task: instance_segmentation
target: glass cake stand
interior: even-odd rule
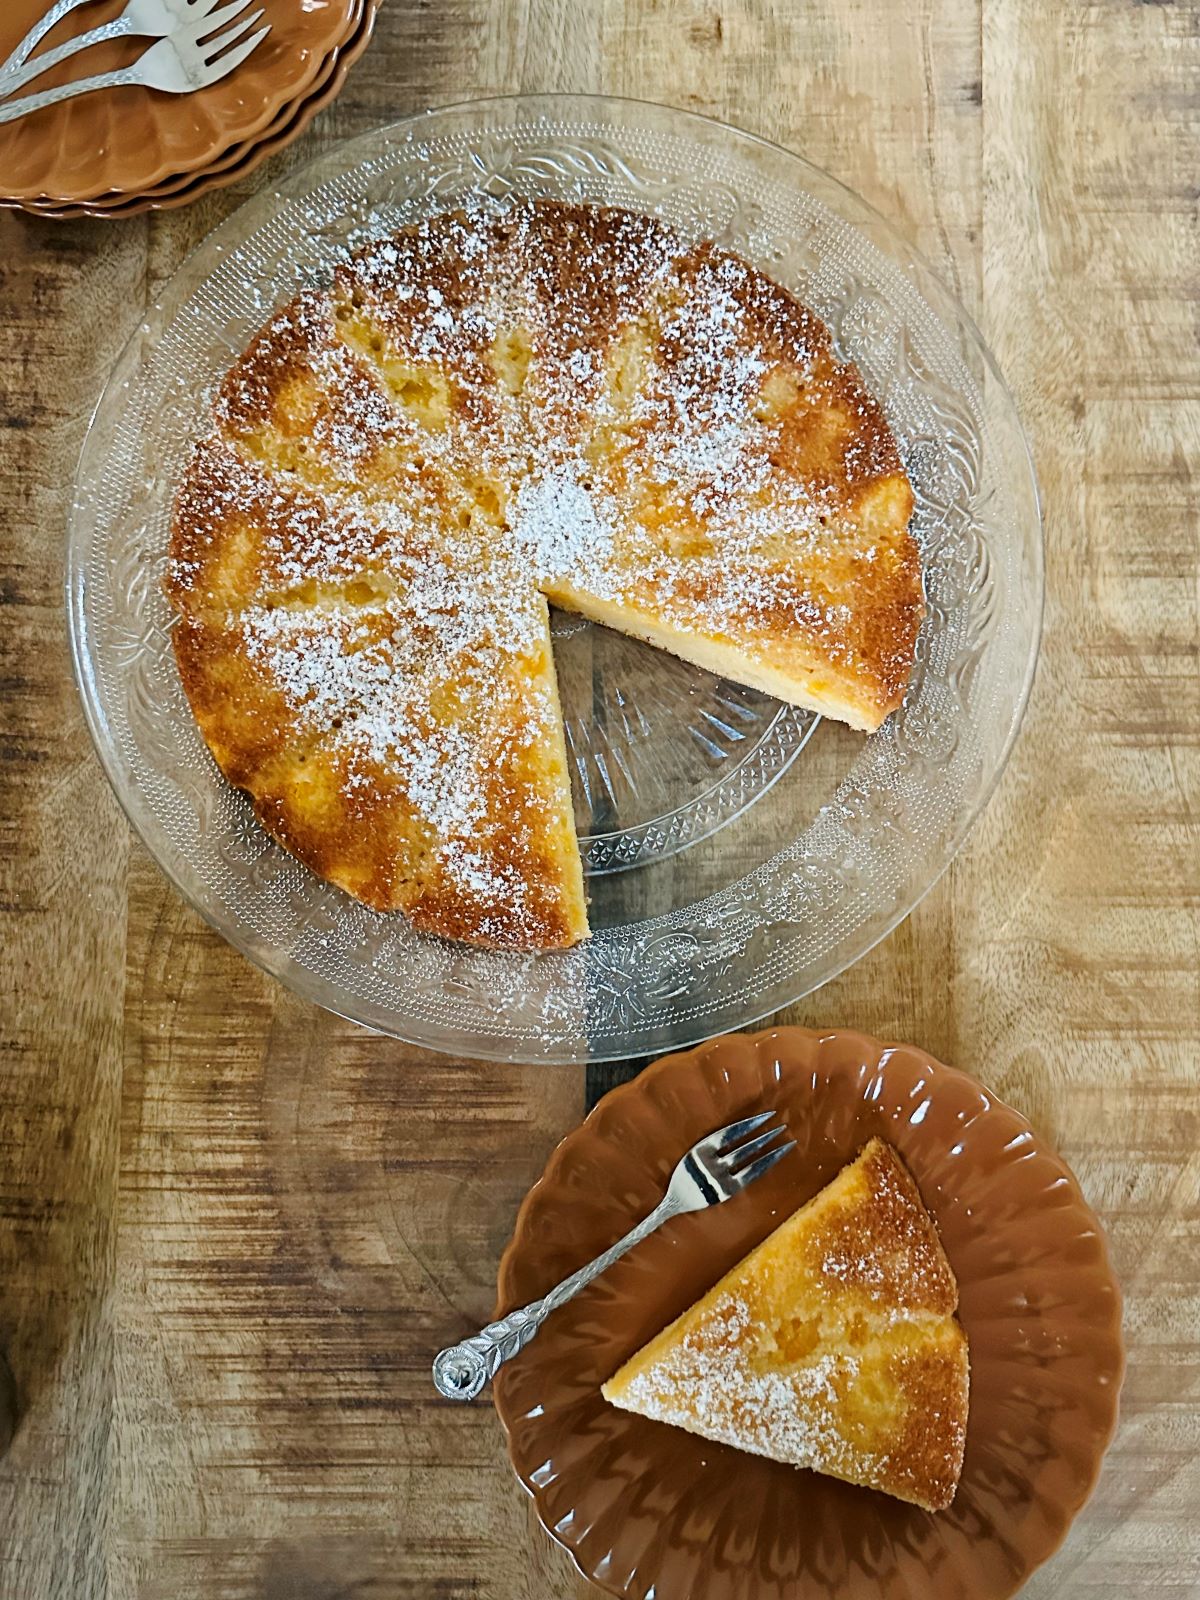
[[[836,976],[907,915],[952,859],[1003,771],[1028,697],[1040,633],[1043,577],[1039,501],[1028,451],[1010,395],[969,317],[893,227],[833,179],[790,152],[696,115],[619,99],[528,95],[443,108],[347,142],[242,207],[188,259],[125,350],[100,400],[82,452],[68,543],[68,607],[75,666],[91,730],[106,771],[139,836],[183,895],[236,947],[303,995],[366,1026],[447,1052],[504,1060],[586,1061],[662,1052],[759,1019]],[[555,617],[556,647],[594,936],[573,951],[531,957],[482,951],[416,934],[401,917],[372,913],[314,876],[266,838],[243,796],[223,780],[200,738],[178,680],[161,584],[174,488],[220,377],[270,312],[303,284],[319,283],[358,241],[459,204],[469,194],[501,208],[517,196],[568,198],[654,211],[689,239],[714,239],[760,265],[818,313],[884,406],[913,484],[929,609],[905,706],[867,739],[571,617]]]

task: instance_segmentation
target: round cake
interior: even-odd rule
[[[270,320],[226,376],[176,499],[167,583],[180,676],[204,738],[226,777],[247,792],[265,829],[313,870],[374,909],[403,912],[425,932],[491,947],[531,951],[567,947],[587,935],[586,903],[550,640],[548,602],[647,641],[703,668],[872,731],[904,696],[924,607],[909,485],[885,417],[853,367],[836,361],[826,327],[771,278],[714,244],[687,245],[661,220],[620,210],[547,202],[441,215],[364,248],[338,270],[329,289],[302,291]]]

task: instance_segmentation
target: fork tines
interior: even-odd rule
[[[758,1132],[777,1115],[772,1109],[737,1121],[713,1135],[713,1153],[721,1170],[743,1186],[755,1182],[795,1147],[795,1140],[789,1140],[780,1146],[774,1142],[789,1131],[782,1122]]]
[[[776,1114],[772,1109],[743,1118],[717,1131],[709,1137],[715,1153],[721,1153],[772,1118]]]

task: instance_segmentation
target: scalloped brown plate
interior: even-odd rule
[[[236,183],[254,171],[263,161],[287,147],[305,131],[315,116],[339,95],[350,68],[362,54],[370,40],[380,0],[352,0],[357,25],[347,40],[332,51],[311,91],[300,103],[286,106],[271,125],[258,136],[235,147],[200,172],[173,177],[139,194],[118,193],[75,204],[33,201],[10,201],[0,198],[0,207],[9,206],[28,214],[59,219],[73,219],[89,216],[118,220],[149,210],[175,209],[188,204],[213,189]]]
[[[1067,1166],[1025,1120],[970,1078],[911,1046],[889,1046],[855,1032],[788,1029],[724,1038],[660,1061],[611,1094],[558,1148],[522,1206],[500,1267],[498,1315],[536,1298],[615,1240],[659,1200],[678,1157],[702,1134],[758,1109],[781,1111],[798,1146],[767,1177],[727,1205],[673,1220],[552,1317],[525,1352],[500,1372],[494,1394],[513,1464],[548,1532],[569,1551],[584,1576],[627,1600],[892,1600],[937,1594],[938,1600],[1003,1600],[1058,1547],[1093,1486],[1115,1422],[1123,1362],[1120,1297],[1100,1227]],[[729,1449],[607,1406],[598,1389],[619,1365],[841,1169],[876,1134],[891,1142],[911,1170],[939,1230],[960,1288],[960,1315],[971,1345],[971,1401],[963,1475],[952,1508],[934,1515],[879,1494]]]
[[[83,95],[0,127],[0,185],[9,204],[42,200],[71,206],[116,191],[137,196],[166,179],[206,169],[232,147],[257,138],[288,105],[298,106],[308,98],[331,52],[353,34],[359,20],[354,0],[262,0],[272,31],[239,69],[205,90],[185,95],[167,95],[136,86]],[[11,0],[0,8],[0,56],[2,60],[46,8],[42,0]],[[98,0],[49,33],[40,51],[116,17],[122,10],[121,0]],[[148,47],[141,37],[93,46],[86,54],[88,74],[130,64]],[[83,75],[78,57],[38,78],[34,88],[53,87]]]

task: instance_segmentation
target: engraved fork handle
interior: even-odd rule
[[[96,90],[140,84],[144,81],[135,66],[87,78],[39,93],[20,97],[17,101],[5,104],[0,103],[0,123],[10,121],[66,99]]]
[[[32,51],[44,36],[63,18],[83,4],[87,0],[56,0],[56,2],[28,32],[0,67],[0,85],[8,75],[22,66]]]
[[[95,44],[127,36],[135,31],[133,23],[123,16],[101,25],[78,37],[67,41],[26,64],[24,57],[16,63],[12,56],[0,72],[0,97],[7,97],[44,72]]]
[[[433,1380],[438,1390],[444,1397],[467,1402],[476,1398],[501,1365],[522,1350],[536,1334],[547,1316],[564,1304],[671,1217],[685,1209],[668,1193],[652,1212],[606,1251],[551,1289],[544,1297],[481,1329],[478,1334],[439,1352],[433,1363]]]

